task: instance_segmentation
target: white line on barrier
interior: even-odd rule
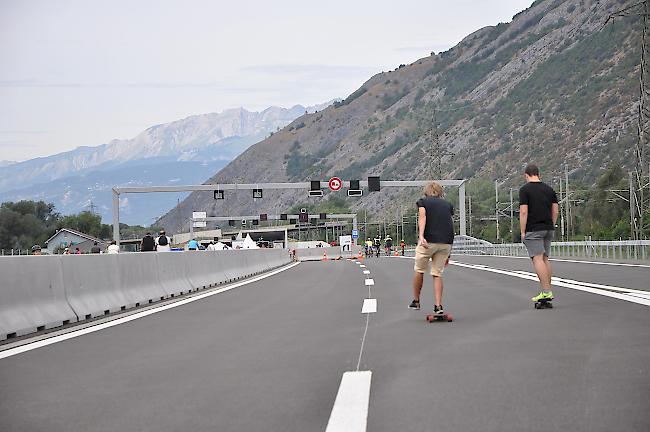
[[[553,277],[553,285],[591,293],[622,300],[647,306],[650,306],[650,299],[640,298],[635,296],[606,290],[606,289],[591,288],[581,284],[563,282]],[[480,270],[505,275],[511,276],[534,281],[538,281],[537,276],[532,274],[526,274],[523,272],[517,272],[489,267],[481,265],[479,267],[472,264],[461,263],[456,261],[451,261],[450,264],[462,267]],[[617,287],[610,287],[607,289],[614,289]],[[605,284],[603,287],[607,287]]]
[[[368,286],[374,286],[374,279],[365,279],[365,285]]]
[[[376,313],[377,311],[377,299],[376,299],[366,298],[368,299],[364,299],[362,307],[362,313]]]
[[[330,417],[326,428],[326,432],[362,432],[367,430],[367,421],[372,371],[355,371],[353,372],[344,372]]]
[[[252,283],[256,282],[290,269],[301,263],[297,262],[265,274],[211,291],[181,300],[155,308],[135,313],[131,315],[81,329],[77,330],[71,330],[70,332],[5,350],[0,352],[0,360],[9,357],[25,352],[80,336],[98,331],[125,323],[157,313],[187,304]]]

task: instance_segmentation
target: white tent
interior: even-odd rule
[[[248,233],[246,237],[243,241],[242,249],[259,249],[255,241],[254,242]]]

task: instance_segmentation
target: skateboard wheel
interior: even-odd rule
[[[447,315],[447,320],[448,322],[452,322],[453,320],[453,316],[450,314]]]
[[[536,309],[540,309],[541,305],[540,303],[534,303],[534,308]]]

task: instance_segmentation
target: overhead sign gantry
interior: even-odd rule
[[[113,197],[113,238],[119,246],[120,241],[119,222],[120,216],[119,205],[120,195],[125,194],[190,192],[203,191],[214,192],[214,199],[224,199],[227,191],[236,191],[251,190],[254,199],[263,198],[263,190],[307,190],[309,196],[322,196],[322,189],[335,187],[339,189],[348,188],[348,196],[362,196],[362,188],[368,188],[369,192],[378,192],[383,188],[397,187],[401,188],[408,187],[423,187],[434,181],[443,186],[459,186],[459,200],[460,234],[466,236],[466,223],[465,180],[414,180],[404,181],[382,180],[378,177],[368,177],[367,181],[354,180],[342,181],[336,177],[328,181],[320,181],[285,183],[223,184],[212,184],[177,186],[131,187],[117,187],[112,189]],[[321,191],[317,195],[311,193]]]

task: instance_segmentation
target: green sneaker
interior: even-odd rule
[[[545,292],[543,291],[536,296],[530,299],[534,302],[545,301],[549,301],[553,300],[553,295],[552,291]]]

